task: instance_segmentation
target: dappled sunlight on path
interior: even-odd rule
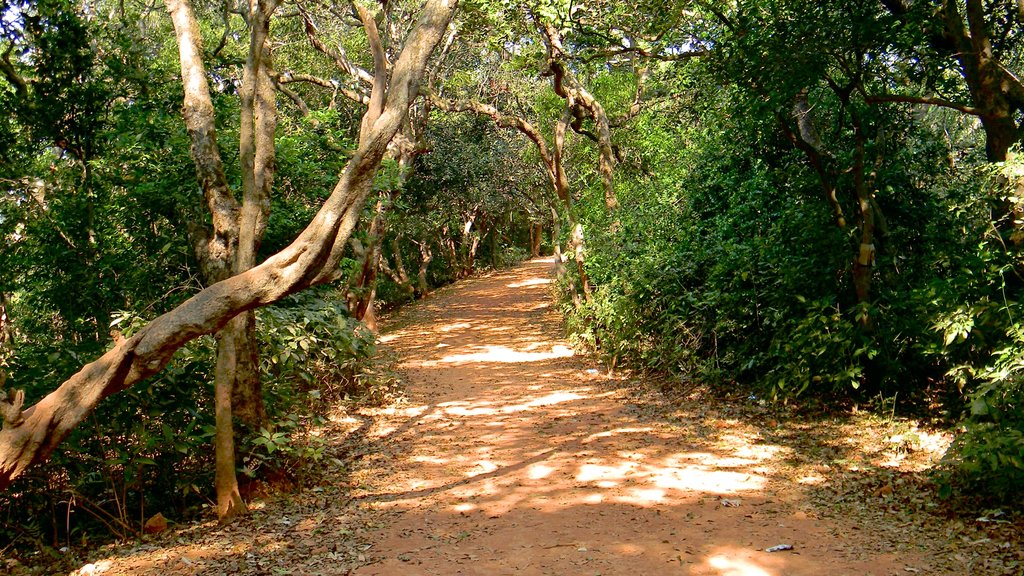
[[[841,483],[836,467],[855,454],[839,429],[817,429],[820,441],[793,441],[803,423],[753,419],[749,403],[695,396],[671,400],[643,383],[606,375],[598,364],[560,339],[560,319],[550,299],[550,261],[533,261],[509,271],[466,280],[406,309],[389,321],[380,341],[399,355],[409,400],[374,409],[341,406],[317,433],[327,443],[316,484],[292,493],[253,499],[253,513],[226,527],[200,520],[116,549],[100,550],[74,576],[197,575],[352,575],[374,576],[461,575],[641,576],[669,574],[711,576],[859,575],[995,573],[975,570],[954,547],[932,546],[944,532],[921,532],[872,493],[881,484],[834,492],[833,505],[853,500],[876,516],[850,515],[849,507],[830,510],[812,502],[813,491]],[[789,543],[794,549],[770,554],[764,549]],[[828,450],[828,458],[809,457],[808,450]],[[983,542],[958,536],[953,544]]]
[[[560,340],[559,318],[550,305],[549,261],[533,261],[514,270],[469,280],[403,312],[380,340],[399,352],[411,395],[409,403],[380,410],[369,440],[374,447],[357,476],[363,490],[356,496],[363,505],[394,516],[394,522],[371,537],[373,563],[354,572],[366,575],[465,574],[693,574],[754,576],[792,574],[892,574],[916,560],[905,555],[866,554],[836,536],[849,530],[820,519],[797,504],[797,493],[772,476],[772,459],[784,457],[788,448],[762,442],[758,436],[723,430],[714,443],[683,425],[645,416],[630,401],[629,390]],[[769,553],[762,549],[782,542],[795,545],[795,552]]]

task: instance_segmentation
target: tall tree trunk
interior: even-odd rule
[[[360,267],[350,284],[351,288],[348,297],[349,311],[353,318],[363,322],[372,330],[376,329],[375,321],[374,306],[382,239],[385,225],[384,220],[385,214],[384,197],[379,197],[375,208],[374,215],[367,234],[365,246],[353,239],[353,248],[361,263]]]
[[[553,249],[553,257],[556,277],[561,278],[564,274],[564,257],[561,246],[561,225],[560,216],[554,206],[550,208],[552,220],[552,230],[551,234]]]
[[[590,303],[593,297],[591,285],[589,281],[589,277],[585,269],[585,245],[582,224],[574,223],[570,241],[576,265],[582,291],[585,302]]]
[[[430,294],[430,287],[427,276],[428,269],[429,265],[433,258],[433,254],[427,239],[417,242],[420,254],[420,261],[417,273],[417,289],[419,298],[424,298]]]
[[[876,219],[875,204],[865,178],[865,137],[861,123],[856,113],[851,111],[855,135],[856,145],[853,164],[851,168],[860,215],[860,242],[853,266],[853,280],[858,303],[865,307],[869,304],[876,252],[874,237]],[[874,322],[866,310],[861,310],[860,323],[863,329],[870,330]]]
[[[493,269],[498,269],[500,265],[500,246],[498,229],[495,227],[490,230],[489,234],[491,257],[491,265]]]
[[[238,344],[245,339],[246,314],[241,314],[234,317],[217,335],[217,350],[215,374],[215,435],[214,439],[215,453],[215,487],[217,502],[217,513],[219,521],[223,523],[229,522],[239,515],[247,512],[247,507],[240,494],[235,467],[235,451],[232,400],[233,383],[238,374],[238,366],[240,362]]]
[[[256,265],[258,251],[269,220],[271,191],[276,170],[276,158],[274,140],[277,124],[276,92],[271,73],[273,67],[269,36],[270,14],[274,7],[263,4],[265,0],[256,5],[252,3],[259,17],[252,17],[254,30],[242,88],[242,117],[240,135],[240,156],[243,167],[243,201],[239,215],[239,241],[233,271],[234,275],[246,271]],[[266,413],[260,379],[255,312],[244,312],[244,322],[230,323],[227,328],[234,333],[236,363],[232,380],[232,407],[233,415],[254,428],[266,423]]]
[[[986,155],[990,162],[1004,162],[1010,147],[1020,139],[1021,131],[1016,119],[1016,111],[1024,107],[1024,84],[1000,63],[993,50],[982,0],[966,0],[964,16],[960,11],[959,2],[952,0],[943,0],[939,13],[945,25],[945,32],[956,48],[954,55],[959,65],[977,114],[981,121],[986,137]]]
[[[543,225],[539,222],[532,222],[530,230],[531,258],[538,258],[541,254],[541,248],[543,240]]]
[[[14,333],[8,310],[8,297],[6,293],[0,291],[0,350],[12,345],[14,340]]]
[[[480,241],[480,234],[474,231],[474,225],[479,214],[475,211],[466,217],[462,225],[458,250],[456,253],[459,278],[464,278],[472,275],[475,267],[475,257]]]
[[[568,177],[564,169],[564,149],[566,130],[571,121],[573,111],[567,105],[560,120],[556,123],[553,151],[555,168],[553,172],[556,183],[555,187],[556,193],[563,199],[571,231],[569,247],[573,254],[576,265],[577,273],[584,301],[589,303],[591,299],[590,283],[585,266],[585,244],[582,224],[577,221],[569,189]],[[581,303],[573,286],[574,300],[578,306]]]
[[[202,59],[201,33],[188,0],[165,0],[174,25],[178,43],[185,98],[183,112],[192,142],[192,155],[212,219],[213,232],[202,231],[201,240],[196,243],[204,278],[209,283],[220,282],[233,275],[237,264],[240,206],[228,186],[216,138],[215,116]],[[236,475],[231,401],[239,341],[244,337],[245,322],[243,318],[230,321],[217,335],[217,359],[214,374],[215,432],[214,441],[215,465],[215,484],[218,517],[224,523],[247,510],[239,492]],[[265,31],[261,27],[254,26],[252,42]],[[243,173],[252,178],[251,163],[245,167],[243,157]],[[250,72],[253,56],[251,52],[245,71]],[[251,104],[250,100],[249,135],[251,139]],[[246,125],[244,112],[241,123],[244,131]]]

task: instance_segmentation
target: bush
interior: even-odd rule
[[[308,408],[320,407],[324,401],[358,397],[368,392],[368,383],[358,377],[360,371],[370,365],[376,353],[375,336],[363,325],[349,316],[344,302],[339,299],[329,299],[324,292],[307,291],[290,297],[275,305],[257,311],[261,358],[261,370],[266,376],[265,392],[270,406],[278,413],[286,413],[304,404]]]
[[[105,539],[104,533],[122,539],[137,535],[146,517],[159,511],[169,518],[182,519],[203,511],[212,490],[212,438],[214,431],[212,399],[214,340],[206,336],[182,348],[158,375],[102,402],[92,417],[73,432],[46,464],[33,469],[0,496],[6,514],[0,520],[0,549],[16,543],[38,549],[84,543],[87,537]],[[261,369],[270,423],[260,429],[240,434],[241,471],[253,476],[264,466],[300,479],[306,471],[301,464],[321,462],[325,454],[325,442],[307,432],[320,423],[327,402],[350,398],[386,399],[395,393],[397,379],[374,364],[376,349],[372,333],[347,316],[344,304],[329,299],[327,292],[301,294],[259,312],[258,336],[261,346]],[[30,400],[41,396],[79,366],[80,359],[96,352],[55,351],[45,344],[21,346],[4,360],[16,381],[36,384],[29,391]],[[140,316],[123,312],[115,317],[114,327],[128,336],[144,323]]]

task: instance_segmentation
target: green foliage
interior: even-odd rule
[[[247,438],[243,444],[248,448],[241,458],[242,472],[249,478],[255,478],[262,474],[265,467],[271,469],[277,474],[283,474],[301,481],[305,478],[314,476],[325,459],[326,450],[328,445],[325,439],[312,433],[312,428],[323,424],[322,418],[318,417],[311,418],[294,413],[289,413],[272,422]]]
[[[63,546],[87,535],[107,531],[123,538],[137,534],[146,516],[159,511],[172,518],[185,518],[204,509],[212,484],[212,389],[213,341],[208,338],[195,341],[178,352],[166,369],[142,385],[132,387],[99,407],[88,426],[79,427],[47,464],[36,469],[4,494],[10,516],[0,522],[0,541]],[[270,423],[239,440],[242,471],[254,477],[267,468],[301,481],[325,458],[326,443],[310,431],[320,424],[324,410],[330,402],[354,397],[383,402],[397,395],[398,379],[393,373],[375,364],[376,350],[373,334],[347,316],[343,303],[328,299],[329,293],[304,293],[260,311],[261,365]],[[21,346],[8,364],[14,379],[38,384],[28,389],[29,397],[38,397],[81,363],[81,355],[65,349],[42,358]],[[143,318],[130,312],[116,315],[112,326],[128,337],[144,324]]]
[[[286,413],[299,409],[309,410],[330,401],[358,397],[370,392],[368,383],[357,378],[363,369],[371,364],[376,354],[375,337],[365,326],[349,317],[343,302],[311,291],[290,297],[276,305],[261,309],[258,313],[258,334],[261,350],[261,370],[269,377],[264,387],[269,403],[277,413]]]
[[[140,386],[133,387],[100,406],[85,425],[77,428],[48,462],[17,482],[4,495],[10,516],[3,520],[0,537],[6,544],[16,540],[24,544],[32,531],[45,535],[37,544],[59,547],[106,531],[122,538],[137,534],[146,516],[159,511],[179,518],[199,510],[212,480],[210,445],[213,431],[213,416],[208,399],[210,392],[203,383],[211,380],[212,340],[198,340],[178,352],[164,371]],[[71,349],[51,353],[34,363],[31,349],[19,348],[12,364],[14,378],[29,384],[28,396],[37,398],[52,388],[54,380],[74,370],[83,359]],[[117,316],[115,326],[129,335],[142,324],[141,318],[131,313]]]
[[[872,101],[871,95],[941,96],[957,103],[972,102],[934,6],[918,1],[895,15],[887,6],[899,3],[761,0],[729,7],[643,0],[630,3],[470,1],[434,75],[433,93],[486,102],[534,123],[550,149],[567,101],[554,92],[538,20],[559,29],[572,72],[612,118],[616,188],[621,209],[607,212],[590,117],[569,129],[563,153],[572,202],[554,199],[536,150],[515,131],[496,127],[490,118],[444,114],[419,103],[406,134],[418,148],[410,165],[388,160],[372,185],[384,213],[379,240],[389,263],[405,262],[406,286],[385,277],[373,289],[387,307],[423,294],[408,279],[422,261],[428,284],[437,286],[474,272],[480,264],[501,266],[524,258],[530,222],[549,222],[551,206],[559,209],[564,246],[571,220],[585,229],[585,271],[594,286],[589,302],[567,304],[568,329],[611,362],[674,372],[782,400],[797,397],[943,397],[945,417],[962,420],[962,431],[946,461],[947,487],[982,485],[999,499],[1024,483],[1024,170],[1019,159],[982,171],[984,133],[972,118],[951,110]],[[178,58],[169,23],[160,11],[124,3],[0,0],[0,288],[8,307],[0,367],[32,403],[147,319],[171,308],[199,289],[190,228],[207,220],[181,116]],[[157,377],[110,399],[65,444],[65,449],[2,496],[9,502],[0,549],[10,540],[57,545],[101,527],[124,537],[157,503],[181,517],[197,510],[208,493],[212,340],[193,341]],[[258,313],[269,422],[240,441],[245,472],[253,476],[269,469],[302,476],[304,462],[322,462],[326,445],[312,434],[328,401],[360,398],[378,402],[395,397],[397,378],[377,363],[373,336],[349,318],[340,297],[327,291],[294,297]],[[275,19],[275,66],[290,94],[279,99],[274,203],[261,251],[269,255],[293,240],[335,184],[353,150],[363,104],[347,103],[339,90],[359,87],[308,47],[299,17]],[[238,190],[236,98],[246,34],[227,34],[205,55],[228,181]],[[353,63],[369,68],[364,39],[326,6],[307,6],[327,44],[343,48]],[[861,299],[853,285],[861,222],[859,183],[882,218],[874,224],[870,295]],[[1019,25],[1008,3],[984,3],[988,23],[1006,32],[992,39],[997,66],[1019,66]],[[220,8],[197,5],[207,47],[223,37]],[[402,27],[382,27],[390,56]],[[580,284],[569,264],[562,292]],[[325,80],[293,83],[301,69]],[[227,16],[233,31],[245,27],[240,14]],[[364,212],[364,222],[378,216],[374,202]],[[811,109],[794,113],[797,97]]]
[[[780,70],[758,69],[756,85],[724,88],[703,83],[678,70],[663,79],[671,86],[686,85],[696,104],[671,114],[642,114],[633,123],[617,185],[621,206],[612,226],[595,196],[587,196],[581,209],[588,235],[587,271],[596,287],[592,303],[567,308],[576,335],[615,361],[630,361],[645,367],[681,371],[704,381],[752,387],[778,400],[798,395],[871,397],[877,394],[915,396],[942,376],[934,321],[963,291],[956,278],[976,264],[971,249],[980,243],[985,225],[978,212],[960,203],[971,196],[962,173],[941,169],[946,152],[934,124],[893,111],[861,108],[856,111],[862,126],[880,125],[865,155],[878,155],[873,174],[874,197],[887,222],[876,233],[877,258],[870,301],[858,303],[853,290],[852,267],[859,240],[857,226],[838,227],[821,192],[821,180],[808,166],[806,157],[783,138],[778,110],[762,101],[770,96],[780,107],[831,63],[817,60],[797,78],[787,66],[803,66],[787,59]],[[831,135],[829,162],[849,166],[855,147],[849,123],[830,88],[812,92],[818,129]],[[857,211],[850,178],[839,172],[836,181],[841,208],[855,226]],[[691,119],[686,129],[673,120],[681,114]],[[734,77],[755,74],[745,68],[727,72]],[[778,83],[777,89],[766,95],[763,82]],[[861,31],[850,30],[857,42],[867,42]],[[793,20],[786,26],[808,26],[808,22]],[[711,61],[713,69],[729,60]]]
[[[944,491],[949,494],[958,489],[977,498],[986,496],[997,501],[1021,502],[1020,486],[1024,483],[1024,334],[1022,296],[1024,285],[1019,276],[1024,260],[1014,239],[1019,233],[1019,221],[1012,216],[1022,201],[1018,191],[1024,179],[1024,160],[1014,155],[1008,162],[995,165],[988,173],[986,188],[992,190],[991,198],[1007,212],[1006,221],[992,222],[989,236],[1000,235],[999,242],[980,243],[976,248],[976,261],[986,264],[980,277],[970,285],[971,291],[936,322],[935,329],[943,335],[942,353],[958,362],[950,368],[949,375],[967,394],[962,431],[944,459]]]

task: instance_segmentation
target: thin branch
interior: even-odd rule
[[[500,127],[516,129],[532,141],[538,147],[540,155],[547,164],[550,157],[547,143],[540,131],[529,122],[522,118],[505,114],[493,106],[475,101],[454,101],[431,95],[429,99],[432,104],[442,110],[449,112],[470,112],[489,117]]]
[[[609,127],[620,127],[633,118],[642,110],[641,104],[646,90],[646,81],[649,77],[649,69],[645,66],[639,70],[638,76],[636,93],[632,103],[626,113],[615,118],[609,119]]]
[[[9,58],[14,46],[13,41],[6,49],[0,57],[0,71],[3,75],[14,87],[19,98],[27,98],[28,90],[27,82],[18,74]]]
[[[596,52],[582,60],[588,63],[600,58],[607,58],[627,54],[632,54],[653,60],[666,61],[681,61],[710,55],[710,51],[703,49],[699,50],[675,53],[663,53],[659,51],[653,51],[639,47],[622,47],[604,50]]]
[[[948,101],[940,98],[897,95],[864,95],[865,102],[872,104],[891,102],[929,105],[953,109],[969,115],[979,116],[982,113],[976,108]]]
[[[370,96],[366,93],[345,87],[336,81],[326,79],[316,76],[305,74],[294,73],[290,71],[286,71],[276,75],[275,80],[280,85],[299,82],[309,83],[333,90],[339,91],[349,99],[354,102],[362,104],[369,104]]]
[[[348,75],[367,85],[373,85],[373,75],[361,68],[355,65],[350,61],[342,48],[335,49],[328,46],[318,37],[318,28],[309,13],[300,4],[299,8],[304,24],[304,29],[307,37],[311,45],[317,50],[326,56],[332,59],[337,67]]]
[[[846,222],[842,207],[837,198],[837,192],[831,172],[825,163],[830,159],[813,145],[805,140],[802,136],[798,136],[790,127],[786,118],[781,114],[777,114],[777,119],[784,134],[794,147],[802,151],[818,175],[820,184],[833,211],[837,226],[841,229],[846,229]]]
[[[212,55],[215,59],[226,45],[227,39],[231,32],[230,19],[231,11],[230,0],[223,0],[222,22],[224,29],[218,45],[212,53]]]

